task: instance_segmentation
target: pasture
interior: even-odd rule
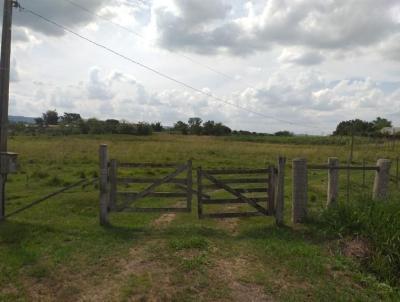
[[[345,256],[341,247],[344,241],[322,232],[314,224],[294,225],[290,222],[291,206],[291,170],[288,165],[286,173],[285,210],[285,227],[276,227],[273,217],[264,217],[216,220],[198,220],[196,210],[189,214],[162,214],[114,213],[110,215],[111,227],[99,227],[99,193],[97,185],[74,189],[15,216],[0,224],[0,301],[250,301],[370,301],[399,299],[398,290],[366,271],[357,259]],[[289,165],[293,158],[304,157],[311,163],[326,163],[328,157],[335,156],[345,163],[349,153],[349,145],[344,141],[312,140],[260,138],[253,140],[244,138],[191,136],[161,134],[145,137],[116,135],[112,136],[26,137],[18,136],[11,139],[9,149],[20,154],[21,167],[17,174],[11,175],[7,185],[8,197],[7,212],[17,209],[30,201],[81,179],[98,177],[98,148],[101,143],[108,144],[110,157],[126,162],[184,162],[192,158],[194,167],[212,168],[235,167],[260,168],[275,164],[278,156],[286,155]],[[395,147],[360,140],[355,146],[353,161],[360,164],[365,160],[369,164],[374,164],[378,158],[396,158],[400,152]],[[326,171],[309,171],[309,205],[311,217],[323,211],[326,201]],[[366,172],[366,186],[362,186],[362,172],[351,172],[350,201],[362,198],[368,199],[372,192],[373,173]],[[341,172],[341,200],[346,201],[345,172]],[[400,194],[392,183],[392,198],[397,199]],[[154,205],[166,205],[162,199],[151,199]],[[180,203],[179,199],[168,202]]]

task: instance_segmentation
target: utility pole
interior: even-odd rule
[[[12,29],[12,13],[13,7],[18,7],[18,3],[13,0],[4,0],[3,18],[2,37],[1,51],[0,76],[0,151],[1,158],[0,175],[0,221],[4,219],[5,213],[5,186],[7,178],[7,173],[8,167],[4,167],[7,165],[7,150],[8,122],[9,94],[10,66],[11,45]]]

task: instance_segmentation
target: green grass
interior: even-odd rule
[[[376,202],[368,200],[361,200],[348,204],[342,203],[337,206],[324,211],[317,219],[317,223],[326,234],[341,237],[349,236],[362,238],[369,243],[371,251],[369,256],[364,264],[367,269],[375,274],[383,281],[399,286],[400,284],[400,205],[398,197],[393,197],[393,200],[386,202]]]
[[[249,297],[254,294],[280,301],[357,301],[398,300],[399,296],[392,278],[383,278],[389,271],[387,254],[383,254],[367,267],[355,260],[343,257],[334,247],[340,234],[353,235],[355,230],[376,239],[376,249],[393,251],[399,246],[390,240],[398,229],[398,220],[386,237],[379,237],[386,229],[378,214],[370,226],[366,224],[367,215],[359,224],[346,226],[355,222],[350,212],[346,221],[339,213],[332,213],[333,225],[344,225],[353,232],[333,231],[332,223],[325,220],[320,229],[314,224],[293,227],[290,223],[291,170],[287,167],[285,218],[288,227],[276,228],[272,218],[261,217],[226,221],[198,220],[195,211],[190,214],[179,214],[168,224],[155,227],[154,222],[160,214],[111,214],[111,227],[103,228],[98,225],[98,188],[94,185],[84,188],[77,188],[43,203],[0,224],[0,301],[21,301],[44,300],[71,301],[89,297],[93,300],[122,301],[128,300],[203,301],[220,301],[243,300],[242,295]],[[290,160],[297,157],[307,157],[311,163],[324,163],[329,156],[336,156],[345,163],[349,149],[345,144],[320,144],[305,140],[302,144],[292,141],[239,141],[228,138],[157,135],[149,137],[118,136],[16,137],[10,141],[10,150],[20,154],[21,167],[18,173],[11,176],[7,188],[8,195],[7,212],[17,209],[35,199],[81,179],[98,177],[98,147],[102,142],[109,145],[110,157],[126,162],[183,162],[192,157],[195,166],[207,168],[242,167],[265,167],[276,162],[278,155],[285,155]],[[310,212],[316,215],[323,211],[326,198],[326,172],[310,171]],[[364,159],[373,164],[377,158],[395,158],[399,152],[391,147],[364,142],[355,147],[354,161],[360,164]],[[360,188],[362,174],[354,172],[351,179],[351,200],[371,195],[373,174],[368,173],[366,187]],[[163,206],[176,203],[180,200],[163,201],[154,198],[141,202],[141,206]],[[140,171],[135,175],[155,176],[164,171]],[[341,200],[345,201],[345,186],[341,180]],[[390,210],[382,208],[378,211],[399,213],[394,205]]]

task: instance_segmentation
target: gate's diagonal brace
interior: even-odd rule
[[[218,180],[214,177],[206,172],[202,171],[202,174],[211,181],[225,190],[247,203],[254,208],[265,215],[268,215],[268,211],[257,203],[257,202],[247,197],[226,185],[222,182]]]
[[[177,176],[183,172],[188,168],[187,164],[184,164],[179,167],[172,173],[168,175],[162,179],[153,183],[147,188],[139,193],[133,198],[132,199],[127,201],[120,207],[118,207],[118,211],[122,211],[123,210],[129,205],[133,202],[137,200],[145,197],[154,192],[155,189],[159,186],[173,179]]]
[[[181,189],[186,191],[188,188],[186,186],[178,184],[175,184],[175,186]],[[206,199],[211,199],[211,197],[209,195],[202,193],[202,196]],[[198,191],[192,188],[191,190],[192,194],[198,194]]]

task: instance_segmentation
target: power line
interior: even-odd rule
[[[311,129],[317,129],[317,128],[308,126],[301,124],[297,124],[290,121],[285,120],[276,118],[273,116],[269,116],[259,112],[243,107],[231,102],[229,102],[211,93],[206,92],[202,90],[168,75],[144,64],[122,54],[104,45],[90,39],[72,30],[67,27],[47,18],[46,17],[27,8],[20,6],[21,10],[31,14],[69,33],[94,45],[125,60],[130,62],[143,68],[159,76],[169,80],[187,88],[191,90],[199,93],[218,101],[237,108],[262,117],[291,125],[295,125],[300,126]]]
[[[139,33],[131,29],[116,22],[109,18],[103,16],[91,10],[86,7],[71,0],[63,0],[91,15],[101,19],[110,23],[148,42],[152,42],[145,37]],[[180,54],[172,52],[171,54],[176,55],[174,56],[179,56],[191,62],[208,70],[226,78],[232,80],[237,81],[236,78],[226,73],[220,71],[196,60],[191,57],[181,53]],[[149,4],[143,1],[137,0],[136,1],[140,2],[145,5]],[[246,83],[246,84],[255,89],[255,87]],[[126,0],[130,4],[134,4],[127,0]]]

